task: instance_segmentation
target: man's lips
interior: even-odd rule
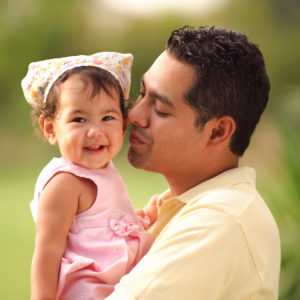
[[[130,131],[130,133],[129,140],[131,144],[145,144],[146,142],[146,140],[137,133],[136,130],[134,130],[131,126]]]

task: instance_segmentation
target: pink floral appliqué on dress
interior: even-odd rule
[[[110,222],[110,226],[111,228],[117,235],[122,236],[137,236],[139,232],[140,228],[140,226],[130,220],[126,219],[127,218],[123,218],[118,220],[116,219],[111,219]],[[140,223],[143,227],[145,229],[149,226],[150,222],[149,218],[146,216],[142,219],[139,215],[138,218],[140,222]]]

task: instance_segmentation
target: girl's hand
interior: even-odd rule
[[[136,210],[136,214],[141,217],[143,218],[146,216],[148,217],[150,221],[150,225],[152,225],[157,219],[158,212],[157,203],[159,194],[155,194],[157,195],[152,196],[150,200],[146,206],[145,205],[144,209],[140,209]]]

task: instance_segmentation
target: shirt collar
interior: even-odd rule
[[[188,203],[192,199],[198,195],[209,190],[216,189],[226,188],[237,185],[243,183],[247,183],[255,186],[256,174],[254,169],[249,167],[243,166],[244,167],[239,167],[227,170],[199,184],[187,191],[180,195],[175,197],[171,197],[170,188],[161,194],[158,198],[158,206],[160,207],[164,202],[172,199],[176,199],[184,203]]]

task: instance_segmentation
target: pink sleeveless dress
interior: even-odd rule
[[[50,179],[59,172],[68,172],[80,177],[92,180],[97,185],[97,196],[93,205],[86,211],[75,216],[69,233],[65,252],[62,259],[57,292],[57,299],[62,300],[103,299],[113,292],[114,285],[118,283],[122,276],[130,271],[149,249],[152,243],[152,235],[144,230],[147,225],[135,213],[124,184],[119,173],[111,162],[103,169],[86,169],[61,158],[54,158],[42,171],[37,181],[35,190],[34,199],[31,204],[31,208],[34,219],[36,219],[38,200],[41,192]]]

